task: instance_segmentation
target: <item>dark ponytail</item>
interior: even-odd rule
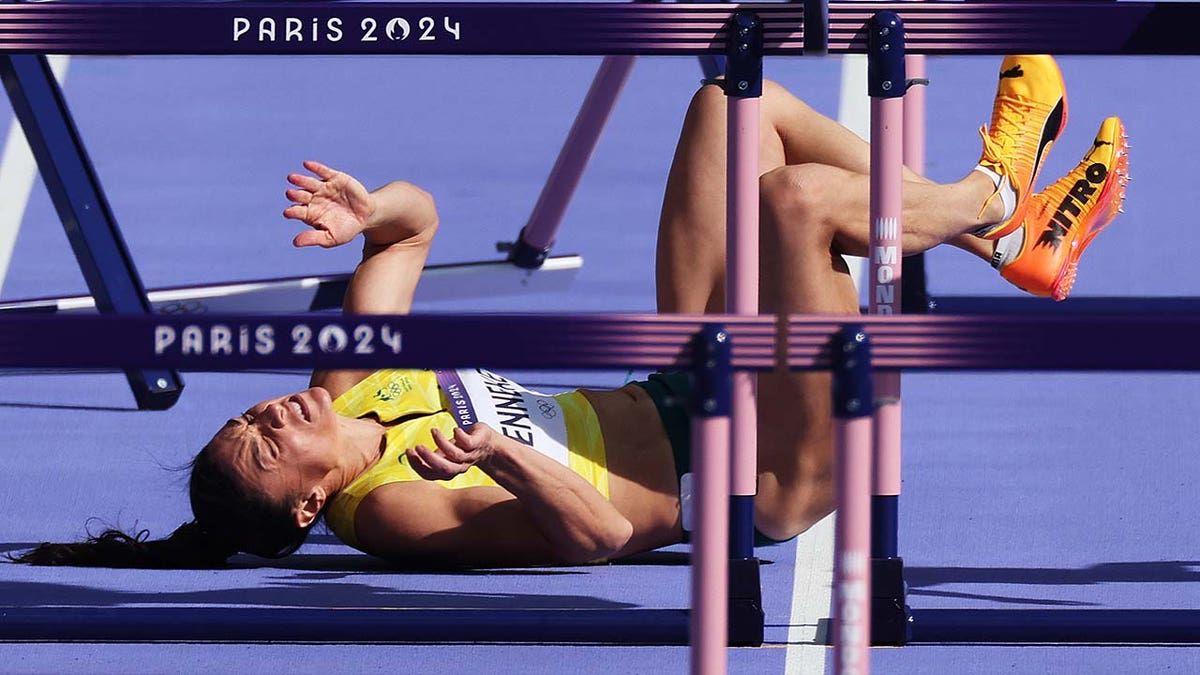
[[[111,528],[80,543],[44,543],[24,554],[6,556],[14,562],[41,565],[169,569],[191,569],[221,567],[233,554],[244,552],[268,558],[284,557],[302,546],[310,528],[297,528],[290,507],[299,499],[287,499],[277,502],[266,499],[262,494],[246,489],[206,446],[192,462],[189,495],[195,520],[179,527],[167,539],[149,540],[147,529],[133,535]]]
[[[110,529],[83,542],[62,544],[44,543],[24,554],[8,557],[14,562],[38,565],[168,569],[194,569],[220,567],[237,551],[208,534],[196,521],[178,527],[166,540],[148,540],[148,530],[143,530],[132,536],[118,530]]]

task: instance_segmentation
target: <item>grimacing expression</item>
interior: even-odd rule
[[[210,449],[220,461],[228,465],[246,488],[276,500],[284,500],[311,488],[336,465],[338,437],[337,415],[328,392],[324,388],[314,387],[299,393],[271,399],[254,405],[239,417],[231,418],[210,442]]]

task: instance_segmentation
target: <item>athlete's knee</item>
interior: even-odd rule
[[[782,491],[768,499],[755,499],[755,527],[763,534],[769,538],[782,541],[792,538],[806,531],[813,525],[831,513],[834,508],[834,499],[833,482],[831,478],[808,480],[800,487]]]
[[[829,215],[836,187],[836,174],[831,167],[817,164],[786,165],[770,171],[760,177],[760,203],[763,217],[764,235],[777,239],[780,245],[799,237],[806,241],[813,237],[826,238],[833,236],[826,226],[831,222]]]
[[[699,88],[692,96],[688,109],[688,116],[694,116],[709,111],[722,111],[726,99],[723,88],[723,80],[704,80]]]

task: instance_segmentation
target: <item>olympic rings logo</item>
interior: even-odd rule
[[[552,419],[557,417],[557,408],[552,401],[540,398],[537,401],[537,405],[544,419]]]
[[[182,301],[171,302],[158,305],[157,309],[160,314],[170,315],[191,314],[203,314],[208,312],[209,308],[207,304],[199,300],[186,300]]]

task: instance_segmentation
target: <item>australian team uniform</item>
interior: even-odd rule
[[[410,465],[405,450],[419,444],[432,445],[431,431],[435,427],[450,437],[455,427],[482,422],[571,469],[608,498],[609,484],[606,450],[598,419],[588,400],[578,391],[550,395],[529,390],[506,378],[482,369],[454,370],[378,370],[336,399],[333,404],[337,413],[351,417],[373,416],[388,426],[383,457],[332,499],[325,518],[329,526],[344,543],[359,547],[354,528],[356,508],[371,491],[387,484],[424,480]],[[680,481],[685,541],[691,526],[690,388],[690,379],[686,373],[656,373],[636,384],[646,390],[655,404],[672,449],[676,474]],[[498,485],[485,472],[474,466],[450,480],[436,483],[448,489]],[[777,543],[756,531],[756,546]]]
[[[405,450],[419,444],[432,447],[431,429],[437,428],[450,438],[455,427],[481,422],[571,469],[609,498],[609,479],[604,442],[597,416],[586,398],[577,391],[550,395],[531,391],[501,376],[482,369],[432,370],[378,370],[336,399],[332,405],[339,414],[351,417],[373,416],[388,427],[383,455],[371,468],[333,498],[326,513],[326,521],[335,534],[348,545],[359,546],[353,525],[357,507],[372,490],[393,483],[424,480],[410,465]],[[448,489],[496,485],[495,481],[474,465],[451,480],[436,482]]]

